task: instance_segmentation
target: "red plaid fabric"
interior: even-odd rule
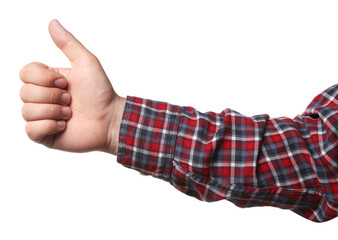
[[[208,112],[202,113],[191,107],[182,107],[162,102],[128,96],[120,129],[117,161],[125,166],[167,181],[180,191],[204,201],[229,200],[239,207],[272,206],[290,210],[312,221],[323,222],[338,216],[338,83],[324,91],[313,100],[303,113],[292,119],[284,117],[272,118],[265,114],[248,117],[230,109],[226,109],[220,113]]]

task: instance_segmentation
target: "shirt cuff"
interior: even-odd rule
[[[127,96],[120,129],[117,158],[117,162],[129,168],[134,169],[142,173],[162,179],[169,182],[172,169],[172,164],[179,121],[181,111],[181,107],[164,102],[150,100],[131,96]]]

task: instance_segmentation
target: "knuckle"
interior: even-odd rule
[[[29,63],[20,69],[19,75],[20,79],[24,82],[27,82],[30,74],[32,72],[38,71],[43,68],[44,64],[37,62],[33,62]]]
[[[50,132],[54,130],[54,125],[52,121],[46,121],[45,123],[46,131],[49,132]]]
[[[38,74],[42,77],[40,77],[41,85],[43,86],[52,87],[56,86],[54,84],[55,79],[58,77],[58,74],[53,71],[48,70],[44,69],[39,69],[37,73]]]
[[[88,64],[93,65],[94,65],[99,63],[100,64],[99,60],[94,54],[90,53],[89,52],[87,56],[86,56],[88,63]]]
[[[36,69],[40,69],[45,65],[39,62],[32,62],[28,64],[27,65],[28,68],[36,70]]]
[[[20,97],[22,101],[25,101],[27,93],[27,86],[25,83],[20,89]]]
[[[21,109],[21,113],[25,121],[26,120],[27,122],[27,116],[28,118],[27,113],[27,104],[24,104]]]
[[[49,116],[53,118],[57,116],[57,112],[58,112],[55,106],[51,105],[50,105],[48,110],[49,112]]]
[[[34,133],[32,126],[31,125],[31,123],[30,125],[28,121],[25,126],[25,129],[26,133],[30,139],[34,140],[36,137],[35,131]]]
[[[53,89],[52,89],[49,94],[49,102],[52,103],[57,102],[57,91]]]
[[[27,74],[30,69],[30,63],[28,64],[22,68],[21,69],[19,73],[19,78],[20,76],[21,81],[25,82],[27,77]]]
[[[19,77],[23,82],[26,76],[27,70],[27,66],[23,66],[25,67],[22,67],[19,73]]]
[[[40,69],[38,73],[41,77],[41,82],[42,86],[53,86],[52,81],[51,83],[52,77],[52,75],[50,71],[45,71],[45,69]]]
[[[91,60],[94,62],[99,62],[99,59],[96,57],[97,56],[91,53],[89,55]]]
[[[37,66],[41,66],[41,63],[36,62],[32,62],[27,64],[23,67],[22,67],[19,73],[19,76],[22,81],[26,81],[25,80],[28,74],[28,72],[33,70],[37,68]]]

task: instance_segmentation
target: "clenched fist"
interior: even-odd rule
[[[70,33],[56,20],[52,20],[49,25],[49,32],[56,46],[61,49],[71,63],[72,68],[53,68],[41,63],[30,63],[22,68],[20,72],[20,77],[24,84],[21,89],[20,96],[23,102],[22,115],[27,122],[25,128],[28,136],[34,141],[51,148],[74,152],[82,152],[98,150],[108,152],[116,155],[117,150],[119,130],[125,103],[125,98],[118,96],[115,92],[98,59],[90,52]]]

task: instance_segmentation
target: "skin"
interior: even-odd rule
[[[20,91],[20,96],[23,102],[22,115],[27,122],[25,128],[28,137],[34,141],[50,148],[73,152],[102,151],[116,155],[117,153],[119,129],[126,99],[116,94],[98,59],[89,51],[70,33],[56,20],[52,20],[49,24],[49,32],[55,44],[64,53],[71,63],[71,68],[52,68],[42,63],[34,62],[28,64],[20,70],[20,78],[24,83]]]

